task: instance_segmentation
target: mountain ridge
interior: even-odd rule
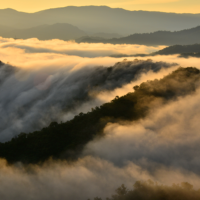
[[[77,115],[70,121],[58,123],[54,121],[48,126],[39,131],[36,131],[28,134],[22,133],[6,143],[0,143],[0,157],[7,159],[7,161],[13,163],[13,162],[36,163],[43,162],[51,157],[55,159],[61,159],[74,160],[82,151],[85,145],[96,137],[103,137],[104,135],[103,131],[107,123],[116,123],[122,121],[136,121],[147,116],[151,108],[158,107],[178,98],[190,94],[194,94],[199,84],[200,78],[200,71],[195,68],[190,67],[186,68],[180,68],[159,80],[148,81],[144,82],[138,86],[134,86],[134,91],[127,94],[121,97],[116,96],[112,101],[104,104],[99,107],[93,108],[91,112],[85,113],[81,113]],[[143,63],[149,63],[149,67],[152,67],[151,62],[147,60]],[[112,72],[113,68],[108,68],[108,73]],[[162,102],[160,105],[154,102]]]
[[[76,26],[87,33],[93,34],[98,32],[115,33],[123,35],[127,35],[131,34],[136,33],[154,32],[158,30],[167,30],[172,31],[185,29],[194,27],[199,25],[200,14],[188,14],[170,13],[147,11],[129,11],[124,9],[118,8],[112,8],[104,6],[86,6],[82,7],[68,6],[69,7],[54,8],[40,11],[33,13],[18,12],[18,11],[11,9],[0,10],[0,24],[10,26],[14,28],[30,28],[39,25],[45,24],[64,23],[68,23]]]
[[[77,27],[67,23],[57,23],[51,25],[45,24],[36,26],[36,27],[24,29],[13,29],[5,31],[1,29],[1,25],[0,28],[0,36],[7,38],[15,38],[24,39],[33,38],[37,38],[40,40],[60,39],[63,40],[71,40],[79,38],[85,36],[86,34],[85,32],[81,30]]]
[[[130,35],[126,37],[109,39],[97,38],[86,36],[88,37],[77,39],[77,42],[99,43],[123,44],[129,44],[150,45],[187,45],[196,43],[200,43],[200,36],[199,38],[200,32],[200,26],[198,26],[190,29],[183,29],[185,30],[170,32],[172,31],[158,31],[150,33],[143,33],[139,34],[137,33]]]

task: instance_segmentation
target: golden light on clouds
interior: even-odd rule
[[[5,1],[2,1],[0,7],[1,9],[8,8],[12,8],[20,11],[29,12],[34,12],[50,8],[62,7],[71,6],[82,6],[93,5],[98,6],[103,5],[108,6],[114,8],[123,8],[129,10],[138,10],[159,11],[166,12],[187,13],[199,13],[200,7],[200,1],[198,0],[143,0],[129,0],[125,1],[121,0],[95,0],[97,1],[90,0],[86,0],[84,1],[80,0],[76,0],[71,3],[71,2],[63,0],[56,0],[58,1],[50,0],[28,0],[30,1],[24,0],[9,0]]]
[[[78,67],[84,63],[95,65],[94,63],[98,63],[98,65],[105,65],[107,62],[109,66],[119,61],[123,59],[121,58],[117,59],[109,57],[109,55],[120,54],[146,54],[154,52],[164,48],[165,46],[161,46],[153,47],[155,46],[135,45],[119,45],[107,44],[95,43],[97,44],[81,43],[79,44],[75,42],[71,41],[63,41],[58,39],[42,41],[35,38],[24,40],[17,40],[5,38],[0,37],[0,50],[1,60],[6,63],[7,62],[16,66],[21,67],[25,67],[37,68],[37,66],[41,66],[41,62],[46,66],[50,66],[54,65],[59,63],[61,67],[66,65],[66,63],[72,63],[72,65],[76,65]]]

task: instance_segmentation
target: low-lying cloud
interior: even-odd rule
[[[156,169],[156,166],[162,165],[168,167],[172,167],[186,170],[200,174],[199,150],[200,150],[199,144],[200,140],[199,132],[200,126],[198,120],[200,116],[200,108],[199,104],[200,98],[200,90],[198,89],[195,94],[184,97],[158,108],[153,110],[149,116],[144,119],[134,123],[110,124],[105,128],[105,137],[96,141],[92,141],[86,148],[85,153],[90,155],[97,156],[110,161],[119,166],[126,165],[127,162],[131,161],[149,170]]]
[[[168,64],[160,62],[154,63],[150,60],[146,61],[135,60],[130,62],[125,60],[121,63],[115,65],[115,63],[124,59],[119,58],[101,57],[101,53],[97,53],[98,57],[93,58],[85,57],[81,57],[77,52],[81,51],[90,53],[102,51],[108,51],[112,50],[119,53],[148,52],[161,47],[150,47],[134,45],[89,44],[82,43],[78,44],[74,42],[67,42],[59,40],[40,41],[36,39],[19,40],[0,38],[0,50],[1,60],[8,63],[5,65],[1,65],[1,80],[0,84],[1,98],[1,102],[0,106],[1,110],[0,141],[6,141],[17,135],[21,132],[29,132],[37,130],[49,125],[53,121],[67,121],[80,112],[86,112],[112,98],[114,93],[106,99],[99,96],[103,91],[112,91],[140,79],[140,76],[145,74],[148,79],[156,74],[161,77],[164,70],[171,70],[178,66],[175,64]],[[75,55],[67,55],[62,52],[76,50]],[[113,65],[115,68],[108,68]],[[134,90],[129,87],[129,91]],[[4,76],[5,72],[8,75]]]
[[[150,179],[160,184],[172,185],[174,183],[188,182],[193,185],[196,190],[200,187],[199,164],[199,157],[198,153],[199,149],[199,125],[198,121],[199,117],[199,105],[200,91],[198,88],[193,94],[182,97],[170,102],[169,104],[156,106],[154,110],[144,119],[133,123],[122,122],[108,125],[105,129],[105,137],[89,143],[80,159],[72,164],[65,161],[51,161],[47,162],[42,165],[31,165],[25,166],[20,163],[13,165],[9,165],[2,159],[0,163],[0,175],[2,182],[0,192],[0,197],[6,200],[10,200],[18,198],[26,200],[31,199],[42,200],[49,199],[75,199],[79,200],[91,198],[98,196],[104,198],[112,195],[114,190],[123,183],[129,188],[132,188],[133,183],[138,180],[143,181]]]
[[[0,160],[0,177],[1,181],[0,198],[6,200],[13,200],[17,198],[23,200],[43,200],[50,199],[54,200],[74,199],[79,200],[91,198],[98,196],[104,198],[110,196],[117,187],[124,183],[127,187],[131,188],[135,181],[140,180],[145,181],[150,179],[159,183],[170,185],[174,183],[189,182],[196,188],[200,188],[200,178],[199,145],[200,139],[199,134],[200,102],[200,91],[198,88],[194,93],[169,102],[165,105],[161,102],[151,110],[147,117],[137,122],[121,122],[107,125],[104,131],[105,137],[96,139],[88,144],[80,158],[75,163],[69,163],[65,161],[49,161],[41,165],[25,165],[18,163],[9,166],[5,160]],[[106,57],[84,58],[77,53],[73,56],[65,55],[64,50],[56,49],[62,41],[57,41],[58,45],[53,46],[56,41],[44,41],[44,43],[34,39],[21,41],[26,44],[15,44],[21,40],[1,39],[1,46],[0,50],[1,60],[12,64],[0,64],[0,103],[1,117],[0,132],[0,140],[5,141],[22,132],[29,132],[45,126],[53,120],[69,120],[76,114],[82,111],[86,112],[95,106],[110,100],[116,96],[120,96],[133,91],[133,86],[147,80],[160,79],[179,66],[165,63],[177,63],[183,66],[194,66],[199,68],[199,58],[186,59],[173,56],[162,56],[148,57],[155,61],[148,60],[144,61],[139,60],[131,61],[126,60],[117,64],[123,59]],[[39,51],[43,43],[45,50]],[[129,48],[129,46],[123,45],[119,48]],[[108,48],[102,44],[102,48]],[[81,44],[93,47],[88,44]],[[50,53],[46,49],[51,49]],[[111,49],[117,46],[113,45]],[[125,52],[131,54],[133,52]]]
[[[29,132],[41,129],[46,126],[47,126],[53,121],[67,121],[80,112],[86,112],[91,110],[92,106],[98,106],[104,102],[102,98],[98,98],[97,94],[102,91],[111,91],[122,86],[139,79],[141,75],[149,72],[158,74],[161,69],[169,69],[172,67],[177,67],[177,64],[169,64],[161,62],[154,63],[150,60],[144,61],[134,60],[136,61],[124,61],[108,68],[99,66],[89,67],[86,66],[75,70],[73,65],[58,68],[48,67],[35,70],[33,68],[26,70],[2,64],[1,69],[2,74],[9,74],[1,80],[0,89],[1,94],[0,101],[1,110],[0,141],[6,141],[23,132],[29,133]],[[12,69],[10,73],[8,69]]]
[[[99,44],[95,43],[91,44],[87,43],[80,43],[80,44],[73,41],[64,41],[56,39],[51,40],[41,41],[35,38],[29,39],[24,40],[20,39],[17,40],[9,38],[4,38],[0,37],[0,48],[5,50],[10,48],[23,50],[26,53],[49,53],[62,54],[78,56],[83,57],[91,57],[89,58],[98,57],[102,57],[109,56],[115,54],[146,54],[154,52],[162,49],[166,47],[167,46],[160,46],[155,47],[153,46],[137,45],[123,44],[125,45],[117,44],[116,45],[110,44]]]
[[[153,173],[132,162],[127,163],[127,165],[123,167],[119,167],[108,161],[88,156],[88,157],[83,158],[74,163],[60,162],[59,161],[55,162],[50,161],[42,166],[24,166],[19,163],[14,166],[7,165],[5,161],[1,159],[0,166],[0,175],[1,179],[0,198],[7,200],[12,200],[19,198],[22,200],[27,200],[31,199],[36,200],[48,200],[46,199],[58,200],[71,199],[82,200],[98,196],[104,198],[112,195],[114,190],[123,183],[130,189],[136,180],[145,181],[150,179],[159,183],[170,185],[174,183],[189,182],[197,189],[200,187],[200,177],[197,175],[189,171],[180,170],[175,168],[159,167]]]

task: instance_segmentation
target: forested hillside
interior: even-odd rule
[[[61,158],[70,160],[72,159],[76,159],[83,148],[85,144],[97,137],[103,137],[103,130],[108,122],[114,122],[138,120],[145,117],[151,109],[158,107],[172,100],[175,100],[179,97],[194,93],[200,80],[200,71],[195,68],[190,67],[186,68],[180,68],[162,79],[144,82],[139,86],[135,86],[133,92],[121,97],[117,97],[110,102],[106,103],[99,107],[93,108],[91,112],[85,113],[81,113],[65,123],[52,122],[49,126],[41,130],[30,133],[22,133],[8,142],[0,144],[0,157],[5,158],[10,162],[15,162],[20,161],[26,163],[35,163],[45,161],[51,157],[55,159]]]

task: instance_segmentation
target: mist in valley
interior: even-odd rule
[[[178,200],[199,199],[200,177],[199,143],[200,93],[200,68],[198,55],[198,43],[199,15],[136,11],[129,11],[101,6],[72,7],[45,10],[35,13],[24,13],[9,9],[0,10],[0,142],[0,198],[4,200],[13,200],[17,199],[26,200],[62,200],[66,199],[83,200],[90,199],[98,200],[161,199]],[[142,42],[124,40],[138,36],[142,38]],[[160,34],[165,36],[170,40],[158,39]],[[153,26],[147,26],[155,20]],[[165,45],[175,45],[177,41],[177,45],[169,47]],[[179,37],[185,34],[185,39]],[[180,55],[185,52],[188,56]],[[191,45],[181,46],[186,43]],[[146,35],[148,40],[144,42]]]

